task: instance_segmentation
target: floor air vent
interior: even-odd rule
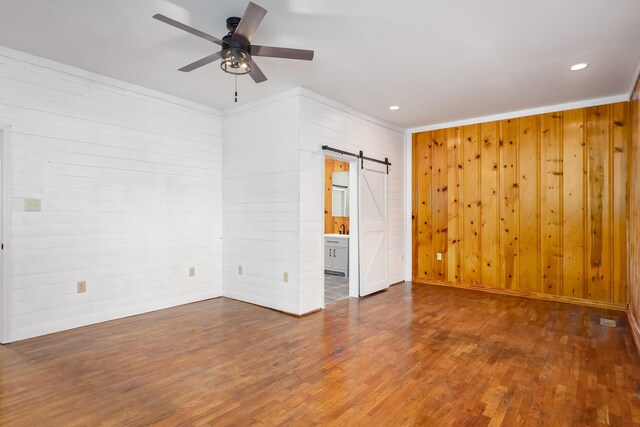
[[[608,319],[602,318],[600,320],[600,324],[604,326],[612,327],[616,327],[616,321],[612,319]]]

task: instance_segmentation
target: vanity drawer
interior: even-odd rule
[[[347,237],[325,237],[325,246],[346,247],[348,247],[349,243],[349,238]]]

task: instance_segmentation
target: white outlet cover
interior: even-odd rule
[[[437,260],[440,261],[443,259],[443,254],[438,252],[437,255]]]
[[[25,199],[24,211],[33,211],[31,212],[41,211],[41,203],[40,199]]]

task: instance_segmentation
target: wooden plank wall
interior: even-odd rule
[[[349,171],[349,164],[350,163],[327,157],[325,159],[325,201],[324,214],[325,232],[326,234],[339,233],[341,229],[341,225],[344,224],[347,234],[349,233],[349,217],[333,217],[332,212],[332,174],[335,172],[342,172]]]
[[[636,343],[640,349],[640,194],[638,190],[640,186],[640,78],[637,82],[630,101],[630,129],[629,182],[629,261],[629,310],[628,315]]]
[[[626,280],[627,156],[629,125],[629,102],[613,104],[418,133],[413,135],[413,281],[433,282],[577,302],[591,301],[599,305],[623,308],[627,300]]]

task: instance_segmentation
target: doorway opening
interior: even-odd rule
[[[344,299],[358,296],[358,249],[357,245],[358,233],[358,182],[357,159],[349,160],[328,155],[324,159],[324,232],[323,240],[324,244],[324,305],[331,304]]]

